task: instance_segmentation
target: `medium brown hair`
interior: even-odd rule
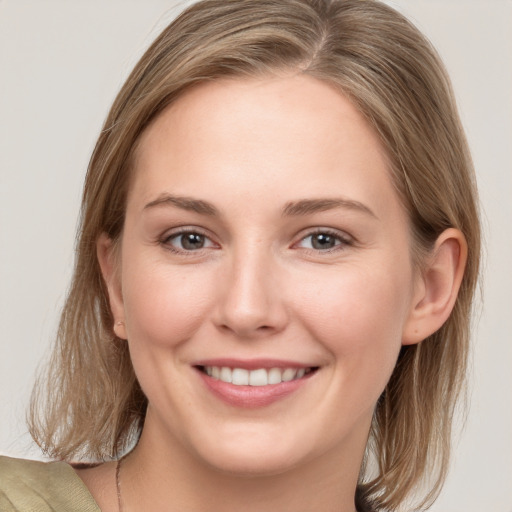
[[[148,403],[134,375],[126,343],[115,337],[107,293],[96,256],[96,240],[104,232],[115,242],[121,237],[134,151],[142,132],[164,109],[193,85],[223,77],[259,77],[283,72],[304,73],[332,85],[349,98],[378,133],[389,158],[391,177],[409,217],[414,241],[412,251],[417,265],[447,227],[462,230],[468,245],[468,262],[453,313],[441,329],[419,344],[403,347],[391,378],[376,407],[358,492],[362,500],[386,511],[398,509],[426,478],[429,482],[418,502],[425,505],[435,498],[445,478],[449,456],[452,419],[466,371],[472,299],[478,277],[480,236],[473,168],[447,75],[432,46],[408,20],[391,8],[374,0],[204,0],[187,9],[161,33],[134,68],[113,104],[91,158],[84,189],[75,268],[72,284],[63,312],[46,383],[47,395],[44,402],[36,385],[33,397],[30,426],[33,437],[48,455],[62,459],[104,460],[118,457],[140,433]],[[375,461],[373,473],[367,470]]]

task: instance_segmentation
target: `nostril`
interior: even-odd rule
[[[279,328],[266,324],[258,326],[256,322],[245,322],[242,320],[232,319],[232,321],[222,323],[218,326],[224,333],[231,333],[243,338],[248,338],[260,335],[269,335],[274,332],[278,332]]]

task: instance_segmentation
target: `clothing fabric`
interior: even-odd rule
[[[52,462],[48,463],[0,456],[0,512],[102,512],[85,485],[70,465],[64,462]]]

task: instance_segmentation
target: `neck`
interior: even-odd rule
[[[353,441],[344,444],[351,447],[347,450],[338,447],[303,464],[272,474],[234,474],[212,467],[192,454],[176,440],[162,439],[151,423],[147,421],[139,443],[133,451],[123,462],[120,477],[124,512],[132,512],[138,510],[196,512],[207,510],[222,510],[226,512],[260,512],[264,510],[278,510],[282,512],[304,512],[315,510],[326,512],[355,512],[354,499],[358,476],[366,439],[366,434],[355,450]]]

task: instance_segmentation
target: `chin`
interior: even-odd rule
[[[275,475],[284,473],[296,467],[309,456],[305,453],[296,449],[301,446],[282,439],[282,435],[278,438],[269,436],[253,435],[246,433],[242,439],[232,436],[225,442],[217,442],[206,446],[198,452],[199,457],[209,465],[218,471],[245,477],[258,477]]]
[[[208,461],[215,470],[230,475],[235,475],[244,478],[253,478],[273,476],[286,473],[299,465],[299,462],[294,458],[284,456],[280,456],[273,453],[260,454],[257,456],[237,453],[239,454],[226,454],[221,458],[216,457]]]

